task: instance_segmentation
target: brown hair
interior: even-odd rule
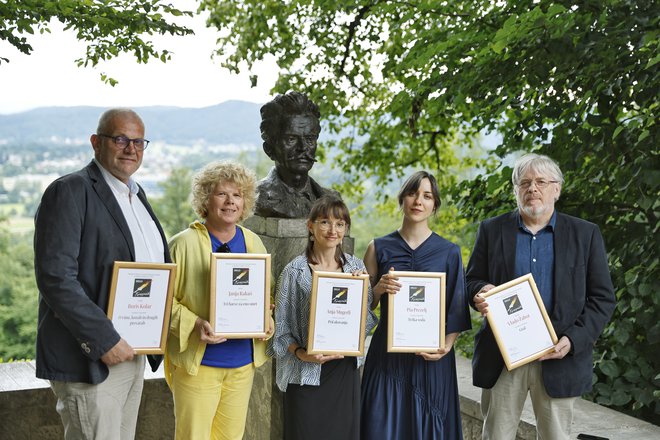
[[[402,207],[404,197],[411,194],[414,194],[419,188],[423,179],[428,179],[430,183],[433,196],[434,204],[433,212],[435,213],[441,204],[438,185],[434,176],[426,171],[417,171],[407,179],[401,188],[398,194],[398,199],[399,207]]]
[[[308,216],[308,221],[313,222],[321,218],[329,218],[331,217],[342,220],[346,223],[346,233],[348,233],[351,223],[350,214],[348,209],[344,202],[339,197],[326,195],[318,199],[313,205]],[[309,232],[305,254],[309,262],[313,264],[319,263],[314,259],[312,233]],[[335,261],[342,266],[346,263],[346,261],[342,247],[340,243],[337,247],[335,255]]]

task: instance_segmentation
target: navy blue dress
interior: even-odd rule
[[[387,320],[388,312],[387,295],[383,295],[380,302],[381,310],[380,324],[377,328],[371,342],[363,373],[361,405],[361,439],[451,440],[462,439],[462,431],[456,373],[455,355],[453,350],[438,361],[428,361],[412,353],[387,353]],[[467,330],[471,328],[460,248],[434,233],[415,250],[411,249],[396,230],[387,236],[376,239],[374,244],[378,268],[378,279],[392,267],[397,271],[446,272],[446,334]]]

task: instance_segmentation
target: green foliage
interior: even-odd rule
[[[151,203],[158,219],[167,235],[169,237],[187,228],[190,223],[197,217],[190,205],[190,198],[192,171],[188,168],[183,167],[179,168],[174,168],[171,172],[169,178],[158,184],[163,191],[163,196],[157,199],[152,199]]]
[[[34,358],[37,322],[38,291],[34,277],[33,266],[33,253],[31,245],[31,237],[24,235],[9,234],[3,223],[0,227],[0,272],[2,276],[0,280],[0,359],[11,359]]]
[[[547,1],[519,0],[439,0],[401,1],[295,0],[286,3],[274,0],[203,0],[201,8],[210,12],[209,24],[220,29],[218,56],[231,71],[249,68],[267,55],[274,55],[282,72],[275,89],[278,93],[291,89],[306,92],[318,103],[331,128],[344,138],[327,146],[337,148],[336,164],[352,178],[341,189],[364,192],[366,178],[375,175],[381,188],[401,177],[410,167],[430,169],[439,175],[443,189],[453,188],[450,198],[470,224],[514,207],[508,164],[513,156],[533,149],[557,159],[567,178],[557,209],[591,220],[601,227],[608,249],[612,275],[619,301],[612,322],[596,345],[595,387],[591,399],[658,423],[660,412],[659,342],[658,296],[654,291],[658,278],[658,214],[660,210],[657,134],[660,5],[650,0]],[[473,149],[476,138],[486,132],[500,133],[503,142],[486,158]],[[460,161],[461,167],[477,169],[480,174],[462,183],[452,171]]]
[[[75,61],[78,66],[96,66],[99,62],[111,59],[122,53],[132,53],[138,63],[147,63],[151,57],[166,62],[172,57],[168,50],[157,50],[150,41],[143,38],[156,34],[186,35],[193,34],[191,30],[169,22],[175,17],[192,15],[191,12],[178,10],[170,4],[155,0],[60,0],[56,1],[40,0],[8,0],[0,3],[0,40],[6,41],[24,54],[30,54],[33,49],[30,43],[30,36],[36,33],[50,33],[50,20],[58,20],[64,27],[75,31],[77,39],[88,43],[85,55]],[[101,77],[103,81],[114,86],[117,82],[102,72]],[[0,62],[10,62],[8,58],[0,56]]]

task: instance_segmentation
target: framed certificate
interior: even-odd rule
[[[369,278],[367,274],[356,276],[349,273],[314,271],[312,281],[312,289],[310,301],[310,315],[307,354],[337,354],[349,356],[360,356],[364,354],[364,346],[368,301],[368,288]]]
[[[142,263],[115,261],[110,290],[107,315],[122,338],[139,354],[163,354],[169,329],[170,317],[174,285],[176,264]]]
[[[401,288],[398,293],[388,295],[388,305],[389,309],[388,320],[387,347],[388,352],[436,352],[445,346],[445,296],[446,274],[441,272],[418,272],[392,271],[391,274],[399,278]]]
[[[548,316],[534,280],[530,273],[489,290],[481,296],[487,299],[488,307],[487,318],[508,370],[513,369],[537,359],[546,354],[552,352],[558,340],[551,322]]]
[[[270,320],[270,287],[271,259],[270,254],[211,253],[210,309],[209,321],[215,333],[229,339],[254,338],[263,338],[267,336]]]

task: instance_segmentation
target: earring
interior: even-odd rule
[[[310,241],[314,242],[314,236],[312,235],[311,234],[309,238],[310,240]]]

